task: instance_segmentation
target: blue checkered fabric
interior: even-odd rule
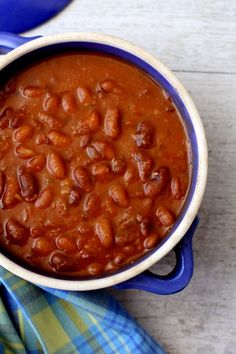
[[[136,322],[106,291],[72,292],[39,287],[25,281],[0,267],[1,296],[0,301],[0,354],[34,354],[38,353],[59,354],[69,354],[78,353],[87,354],[126,353],[139,354],[164,354],[163,350]]]

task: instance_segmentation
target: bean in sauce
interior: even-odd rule
[[[146,74],[128,63],[111,56],[83,52],[77,53],[65,53],[36,62],[5,82],[0,88],[0,239],[1,248],[34,270],[63,277],[94,277],[115,271],[132,262],[156,246],[170,232],[184,205],[191,178],[191,150],[186,131],[175,105],[163,89]]]

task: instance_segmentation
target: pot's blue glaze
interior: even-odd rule
[[[17,68],[25,66],[30,62],[41,57],[66,51],[81,50],[101,52],[114,55],[135,65],[148,74],[157,82],[162,86],[172,99],[180,113],[188,133],[192,151],[193,158],[192,175],[191,183],[187,199],[184,207],[177,221],[169,235],[153,250],[132,264],[127,266],[118,272],[133,267],[147,258],[163,245],[171,236],[182,220],[191,202],[196,186],[198,170],[198,147],[195,133],[191,118],[178,92],[160,72],[138,57],[121,49],[108,45],[90,42],[64,42],[66,43],[55,44],[37,49],[36,51],[26,54],[17,60],[17,65],[13,62],[3,69],[12,72]],[[165,276],[159,276],[152,274],[149,270],[121,284],[116,286],[121,289],[139,289],[159,294],[165,295],[175,293],[185,288],[191,279],[193,272],[192,238],[196,229],[198,222],[197,216],[186,234],[175,248],[176,258],[176,265],[173,271],[169,274]],[[8,33],[0,32],[0,51],[2,47],[4,54],[23,44],[38,37],[28,38],[22,37]]]
[[[40,36],[30,37],[23,37],[16,34],[11,33],[7,32],[0,32],[0,54],[6,54],[10,51],[16,48],[21,45],[30,41],[37,38],[40,38]]]
[[[71,0],[51,0],[47,1],[41,0],[0,0],[0,31],[6,31],[14,33],[19,33],[24,32],[37,26],[48,20],[54,16],[59,12],[66,6],[68,5]]]

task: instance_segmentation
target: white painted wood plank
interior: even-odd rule
[[[49,22],[27,33],[28,34],[51,34],[74,31],[83,31],[102,32],[123,38],[141,46],[156,56],[171,68],[179,70],[213,71],[236,72],[236,0],[230,0],[171,0],[167,1],[161,0],[115,0],[104,0],[100,1],[88,0],[74,0],[65,11]]]
[[[236,259],[235,255],[236,243],[236,148],[235,102],[236,86],[236,76],[210,74],[177,73],[181,80],[191,91],[202,117],[207,133],[209,148],[209,175],[206,193],[200,214],[200,226],[194,239],[195,271],[193,279],[187,289],[181,293],[167,297],[163,297],[137,291],[115,291],[116,296],[142,325],[172,354],[232,354],[236,352]]]

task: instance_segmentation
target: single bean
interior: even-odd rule
[[[105,267],[105,272],[109,272],[110,273],[116,271],[118,268],[119,267],[112,262],[113,261],[108,261],[108,262]]]
[[[22,159],[28,159],[34,156],[35,154],[35,152],[30,148],[29,148],[26,146],[22,144],[21,144],[17,146],[16,145],[15,152],[17,156],[18,157]]]
[[[2,171],[0,171],[0,199],[2,196],[4,191],[5,185],[5,173]]]
[[[116,245],[121,246],[125,246],[131,244],[133,244],[137,238],[137,235],[139,235],[139,226],[137,222],[134,217],[127,216],[125,219],[120,222],[118,226],[117,231],[115,238]]]
[[[157,244],[159,240],[159,236],[155,233],[152,233],[145,239],[143,244],[144,248],[149,249],[150,249],[157,245]]]
[[[89,105],[93,103],[93,98],[91,93],[89,89],[85,87],[79,87],[76,89],[76,93],[78,98],[81,104],[82,103],[86,105]]]
[[[101,152],[102,159],[103,158],[107,160],[112,160],[114,157],[114,149],[112,145],[106,142],[104,142],[100,145],[102,149]],[[98,144],[96,145],[97,149],[99,149]]]
[[[40,87],[29,86],[27,87],[23,90],[23,95],[28,98],[36,98],[40,97],[45,93],[45,89],[40,88]]]
[[[62,127],[63,126],[63,122],[58,118],[50,114],[42,112],[39,112],[38,114],[38,118],[41,123],[45,124],[51,129],[57,129]]]
[[[13,112],[13,114],[10,119],[9,126],[12,129],[16,129],[20,127],[20,126],[24,124],[27,116],[27,114],[24,109],[18,109]]]
[[[96,243],[95,245],[96,240],[95,237],[91,237],[93,238],[89,238],[91,239],[87,241],[88,242],[84,244],[83,249],[87,253],[92,256],[96,256],[97,255],[100,250],[101,252],[101,247],[99,247]]]
[[[73,207],[77,207],[78,206],[80,201],[82,197],[81,192],[77,189],[71,189],[68,196],[68,201],[69,205]]]
[[[151,223],[149,219],[145,218],[141,221],[140,226],[140,232],[143,236],[147,237],[150,231],[151,225]]]
[[[120,265],[125,262],[126,258],[126,257],[125,255],[121,253],[117,253],[114,259],[115,260],[113,260],[116,265]]]
[[[75,97],[74,96],[73,92],[67,92],[63,94],[62,99],[62,104],[63,110],[67,113],[75,113],[76,109]]]
[[[132,166],[128,166],[126,171],[124,175],[124,180],[126,185],[132,184],[134,182],[138,180],[138,175],[136,169]]]
[[[72,128],[72,135],[76,136],[89,135],[90,133],[90,131],[85,121],[83,120],[78,120],[76,124]]]
[[[63,226],[58,226],[53,224],[49,226],[46,229],[45,233],[45,237],[52,239],[53,239],[53,240],[61,235],[64,235],[65,233],[65,229],[67,229]]]
[[[120,184],[115,184],[111,186],[109,190],[109,194],[115,203],[116,204],[120,207],[124,208],[128,207],[129,203],[128,194],[125,188]]]
[[[117,208],[112,198],[110,197],[106,198],[103,202],[103,208],[104,212],[110,215],[111,216],[115,216],[117,213]]]
[[[50,204],[52,200],[53,196],[53,195],[52,191],[50,187],[45,187],[40,193],[37,200],[36,199],[35,206],[40,209],[44,209],[48,207],[49,207]]]
[[[125,230],[119,231],[118,232],[115,237],[115,241],[116,245],[120,247],[121,246],[125,246],[133,243],[134,242],[138,232],[138,228],[135,233],[129,229],[127,233]]]
[[[112,109],[109,109],[106,114],[105,116],[104,123],[104,128],[105,134],[109,137],[113,139],[116,139],[118,136],[120,132],[120,114],[118,109],[116,108]]]
[[[30,172],[25,171],[22,173],[18,174],[18,178],[21,194],[22,198],[27,202],[31,203],[35,201],[37,199],[38,195],[38,183],[36,177]]]
[[[0,115],[0,129],[5,129],[9,127],[10,126],[10,122],[12,118],[14,113],[12,109],[12,108],[9,107],[5,109]]]
[[[113,146],[109,143],[104,141],[95,141],[92,145],[97,152],[99,156],[103,159],[107,160],[111,160],[113,159],[115,154]]]
[[[144,186],[144,192],[146,196],[151,197],[155,197],[161,193],[162,191],[162,187],[161,182],[160,184],[158,180],[150,180],[152,181],[148,181]]]
[[[108,93],[114,94],[117,95],[121,95],[123,92],[123,88],[118,84],[114,81],[109,79],[106,79],[100,83],[100,86],[103,92]]]
[[[66,171],[63,159],[62,158],[58,153],[54,152],[50,152],[47,157],[47,168],[49,173],[55,178],[61,180],[59,179],[64,179],[66,176]]]
[[[136,217],[136,221],[137,219],[138,223],[141,223],[144,219],[145,218],[144,215],[140,214],[137,214]]]
[[[134,160],[136,161],[138,169],[139,175],[141,182],[146,182],[151,172],[152,165],[153,163],[151,158],[147,153],[143,152],[133,153]]]
[[[97,180],[102,182],[107,181],[111,178],[111,172],[109,168],[109,166],[102,162],[98,162],[94,164],[93,163],[91,170],[92,174],[96,179]]]
[[[51,94],[47,93],[44,98],[43,101],[43,107],[44,111],[48,113],[56,113],[56,112],[58,109],[60,104],[60,100],[58,96],[56,95]]]
[[[48,143],[48,139],[45,134],[46,133],[38,133],[35,137],[35,143],[38,145],[40,145]]]
[[[112,225],[109,219],[103,217],[97,220],[95,226],[95,232],[99,239],[101,243],[104,247],[109,247],[112,245],[113,241],[113,234]]]
[[[67,217],[69,213],[68,212],[69,210],[67,201],[65,197],[64,198],[60,196],[61,197],[58,197],[55,201],[53,205],[53,208],[56,210],[59,215],[63,217]]]
[[[101,274],[103,270],[103,266],[101,264],[97,263],[91,263],[87,268],[88,273],[91,275],[97,275]]]
[[[91,132],[93,132],[93,133],[98,131],[100,127],[100,123],[101,119],[99,113],[97,111],[93,110],[87,117],[85,122],[86,124],[86,125]]]
[[[46,159],[44,154],[38,154],[36,155],[27,161],[27,165],[26,166],[27,170],[31,171],[37,173],[35,172],[39,172],[44,168],[46,161]]]
[[[50,143],[53,145],[57,147],[65,147],[69,145],[70,144],[70,140],[69,137],[62,133],[54,130],[53,130],[49,132],[47,137],[48,137]]]
[[[177,199],[181,199],[182,195],[181,190],[181,185],[180,180],[177,176],[176,178],[172,178],[171,185],[171,194],[173,198],[179,200]]]
[[[98,216],[101,212],[101,201],[98,195],[94,192],[86,196],[85,201],[84,199],[83,209],[86,215],[86,216],[93,217]]]
[[[67,253],[74,253],[79,250],[78,249],[76,243],[76,239],[73,238],[67,235],[62,235],[56,238],[56,244],[57,248],[58,248],[63,251]]]
[[[147,182],[144,186],[144,191],[146,196],[151,197],[155,197],[164,191],[168,184],[169,180],[169,170],[165,167],[163,167],[153,173],[151,177],[151,180]]]
[[[78,190],[74,188],[74,184],[72,180],[68,177],[64,179],[63,179],[60,184],[61,186],[60,190],[61,194],[61,195],[65,195],[68,196],[72,190]]]
[[[18,222],[12,219],[9,219],[6,224],[5,227],[6,233],[6,237],[9,241],[11,243],[19,245],[23,245],[27,242],[29,235],[28,230]]]
[[[101,159],[100,155],[97,150],[93,147],[92,146],[88,146],[86,149],[87,154],[91,160],[92,159],[94,161],[99,160]]]
[[[20,200],[19,191],[19,186],[16,178],[12,177],[7,177],[5,184],[5,188],[3,193],[2,196],[1,207],[6,209],[11,208],[17,204]]]
[[[120,174],[124,172],[126,165],[125,161],[121,159],[118,159],[114,158],[111,163],[112,171],[116,174]]]
[[[81,254],[82,251],[83,252],[84,239],[83,235],[79,235],[81,234],[77,235],[76,242],[77,247]]]
[[[93,232],[92,227],[87,223],[82,221],[77,224],[77,229],[78,233],[84,236],[87,235],[87,236],[92,234]]]
[[[171,226],[174,222],[174,217],[170,211],[166,207],[162,206],[160,207],[158,207],[156,211],[156,216],[161,224],[162,225],[165,227],[167,227]]]
[[[31,138],[33,134],[33,130],[31,126],[29,125],[23,125],[14,131],[13,136],[13,141],[18,143],[22,143],[30,139]]]
[[[89,143],[90,143],[90,138],[91,138],[89,134],[87,134],[80,136],[79,140],[80,146],[83,150],[84,149],[87,148]]]
[[[125,247],[124,245],[123,251],[127,254],[134,254],[135,250],[134,245],[126,245]]]
[[[45,237],[40,237],[34,240],[32,247],[32,250],[34,254],[42,256],[45,256],[49,254],[53,251],[54,247],[54,245],[52,241]]]
[[[135,141],[138,148],[149,148],[152,146],[154,135],[154,127],[148,122],[140,122],[137,127],[136,132],[134,136]]]
[[[90,192],[92,188],[92,181],[89,174],[86,169],[85,169],[81,167],[77,167],[74,171],[73,174],[75,181],[80,188],[85,192]]]
[[[56,252],[53,252],[49,260],[49,264],[58,272],[64,272],[71,271],[74,267],[74,262],[71,257],[70,257],[59,251],[54,251]]]
[[[45,227],[41,226],[32,226],[30,229],[30,234],[32,238],[40,238],[45,235]]]

